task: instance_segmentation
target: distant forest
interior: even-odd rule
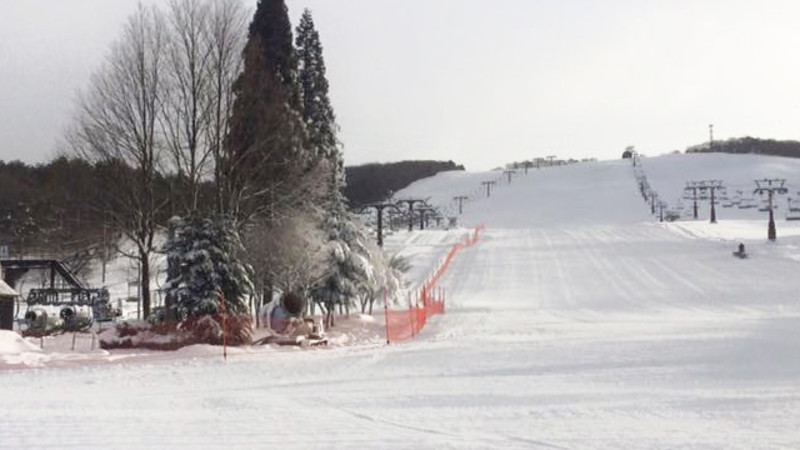
[[[97,248],[114,237],[103,210],[98,208],[108,191],[97,187],[100,181],[109,179],[115,173],[102,164],[92,165],[80,159],[61,157],[45,164],[29,165],[18,161],[6,162],[0,161],[0,227],[0,247],[7,246],[12,255],[38,254],[64,258],[89,248]],[[432,176],[441,171],[465,169],[451,161],[407,161],[387,164],[370,164],[346,168],[347,180],[346,195],[352,207],[356,208],[367,203],[380,200],[420,179]],[[178,212],[169,200],[168,192],[177,182],[170,178],[158,178],[159,190],[167,202],[159,221],[166,222],[167,217]],[[203,197],[210,197],[211,184],[203,184],[201,193]],[[106,187],[115,183],[104,183]]]
[[[0,240],[0,248],[5,247],[11,256],[37,255],[62,258],[92,249],[98,250],[104,242],[108,245],[111,240],[119,237],[117,232],[113,231],[107,215],[110,211],[98,207],[111,192],[113,183],[105,183],[106,188],[99,188],[100,183],[113,179],[115,171],[107,165],[102,164],[92,165],[82,159],[61,157],[45,164],[29,165],[19,161],[6,162],[0,161]],[[167,180],[159,178],[160,191],[166,192],[170,189]],[[162,219],[166,220],[170,208],[166,208]]]
[[[376,163],[350,167],[346,167],[346,176],[347,182],[345,193],[351,207],[357,208],[369,203],[384,200],[395,192],[404,188],[418,180],[429,177],[444,171],[465,170],[463,165],[458,165],[452,161],[404,161],[394,163],[380,164]]]
[[[708,153],[713,152],[737,154],[757,154],[779,156],[796,158],[800,158],[800,141],[764,139],[749,137],[743,137],[741,138],[735,138],[722,141],[715,141],[711,144],[708,142],[687,148],[686,153]]]

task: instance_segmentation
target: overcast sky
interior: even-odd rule
[[[325,48],[333,103],[337,113],[347,164],[408,159],[449,159],[466,164],[469,170],[488,169],[507,162],[541,156],[617,158],[628,144],[652,156],[708,140],[708,125],[714,123],[716,138],[746,136],[800,140],[800,0],[492,0],[287,0],[294,24],[305,6],[311,8]],[[119,32],[120,25],[135,8],[136,0],[2,0],[0,7],[0,159],[39,162],[51,158],[71,114],[77,92],[85,86]]]

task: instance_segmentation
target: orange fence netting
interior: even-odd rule
[[[479,226],[471,233],[464,242],[455,244],[431,275],[423,284],[415,296],[416,301],[411,301],[408,310],[393,310],[388,308],[388,302],[385,302],[386,337],[387,343],[402,341],[410,339],[417,335],[424,327],[427,321],[431,316],[444,313],[446,301],[445,291],[437,286],[440,280],[447,272],[457,253],[461,250],[475,245],[484,226]]]

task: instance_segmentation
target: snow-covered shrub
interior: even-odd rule
[[[240,261],[239,256],[244,252],[238,233],[229,219],[215,219],[198,216],[191,216],[186,218],[175,217],[170,222],[169,236],[164,247],[168,262],[167,278],[165,289],[169,306],[180,319],[219,313],[222,306],[229,314],[247,314],[247,303],[253,292],[250,268]]]
[[[328,316],[326,325],[330,327],[334,308],[339,305],[353,305],[357,298],[360,302],[362,311],[366,311],[369,306],[386,291],[393,292],[400,283],[394,272],[390,270],[383,252],[362,222],[353,214],[343,212],[342,214],[329,216],[324,224],[329,236],[328,251],[329,270],[328,275],[312,292],[314,301],[321,305]]]
[[[170,222],[169,237],[164,247],[168,263],[168,277],[165,287],[169,316],[181,322],[191,320],[191,324],[197,323],[197,319],[206,317],[212,321],[219,321],[220,314],[237,318],[234,322],[243,329],[237,329],[238,341],[249,342],[245,337],[253,335],[248,321],[241,318],[248,316],[248,302],[253,294],[252,269],[239,259],[244,250],[238,233],[231,220],[224,218],[211,218],[194,215],[185,218],[175,217]]]
[[[396,256],[389,258],[378,248],[373,254],[374,274],[376,275],[368,282],[363,284],[360,291],[359,298],[361,305],[361,312],[372,314],[375,302],[385,297],[387,301],[393,301],[403,287],[402,279],[404,273],[408,271],[410,267],[408,261],[404,258]]]
[[[248,316],[235,315],[221,316],[205,315],[207,316],[196,317],[190,318],[180,323],[179,330],[186,333],[191,337],[192,343],[202,343],[220,345],[225,342],[224,336],[227,336],[227,345],[248,345],[252,343],[253,339],[253,332],[251,320]]]

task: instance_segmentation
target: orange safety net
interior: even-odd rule
[[[386,330],[387,342],[396,342],[410,339],[417,335],[424,327],[429,317],[438,314],[443,314],[445,310],[445,303],[444,290],[440,289],[434,292],[430,292],[422,290],[419,304],[410,306],[408,310],[392,310],[386,309]]]
[[[452,262],[459,251],[472,246],[478,242],[479,234],[485,227],[480,225],[464,241],[453,246],[441,263],[426,280],[415,296],[416,302],[410,302],[409,310],[388,310],[388,302],[385,302],[385,322],[387,343],[402,341],[410,339],[417,335],[424,327],[429,317],[438,314],[444,314],[446,301],[445,291],[437,286],[440,280],[447,272]]]

